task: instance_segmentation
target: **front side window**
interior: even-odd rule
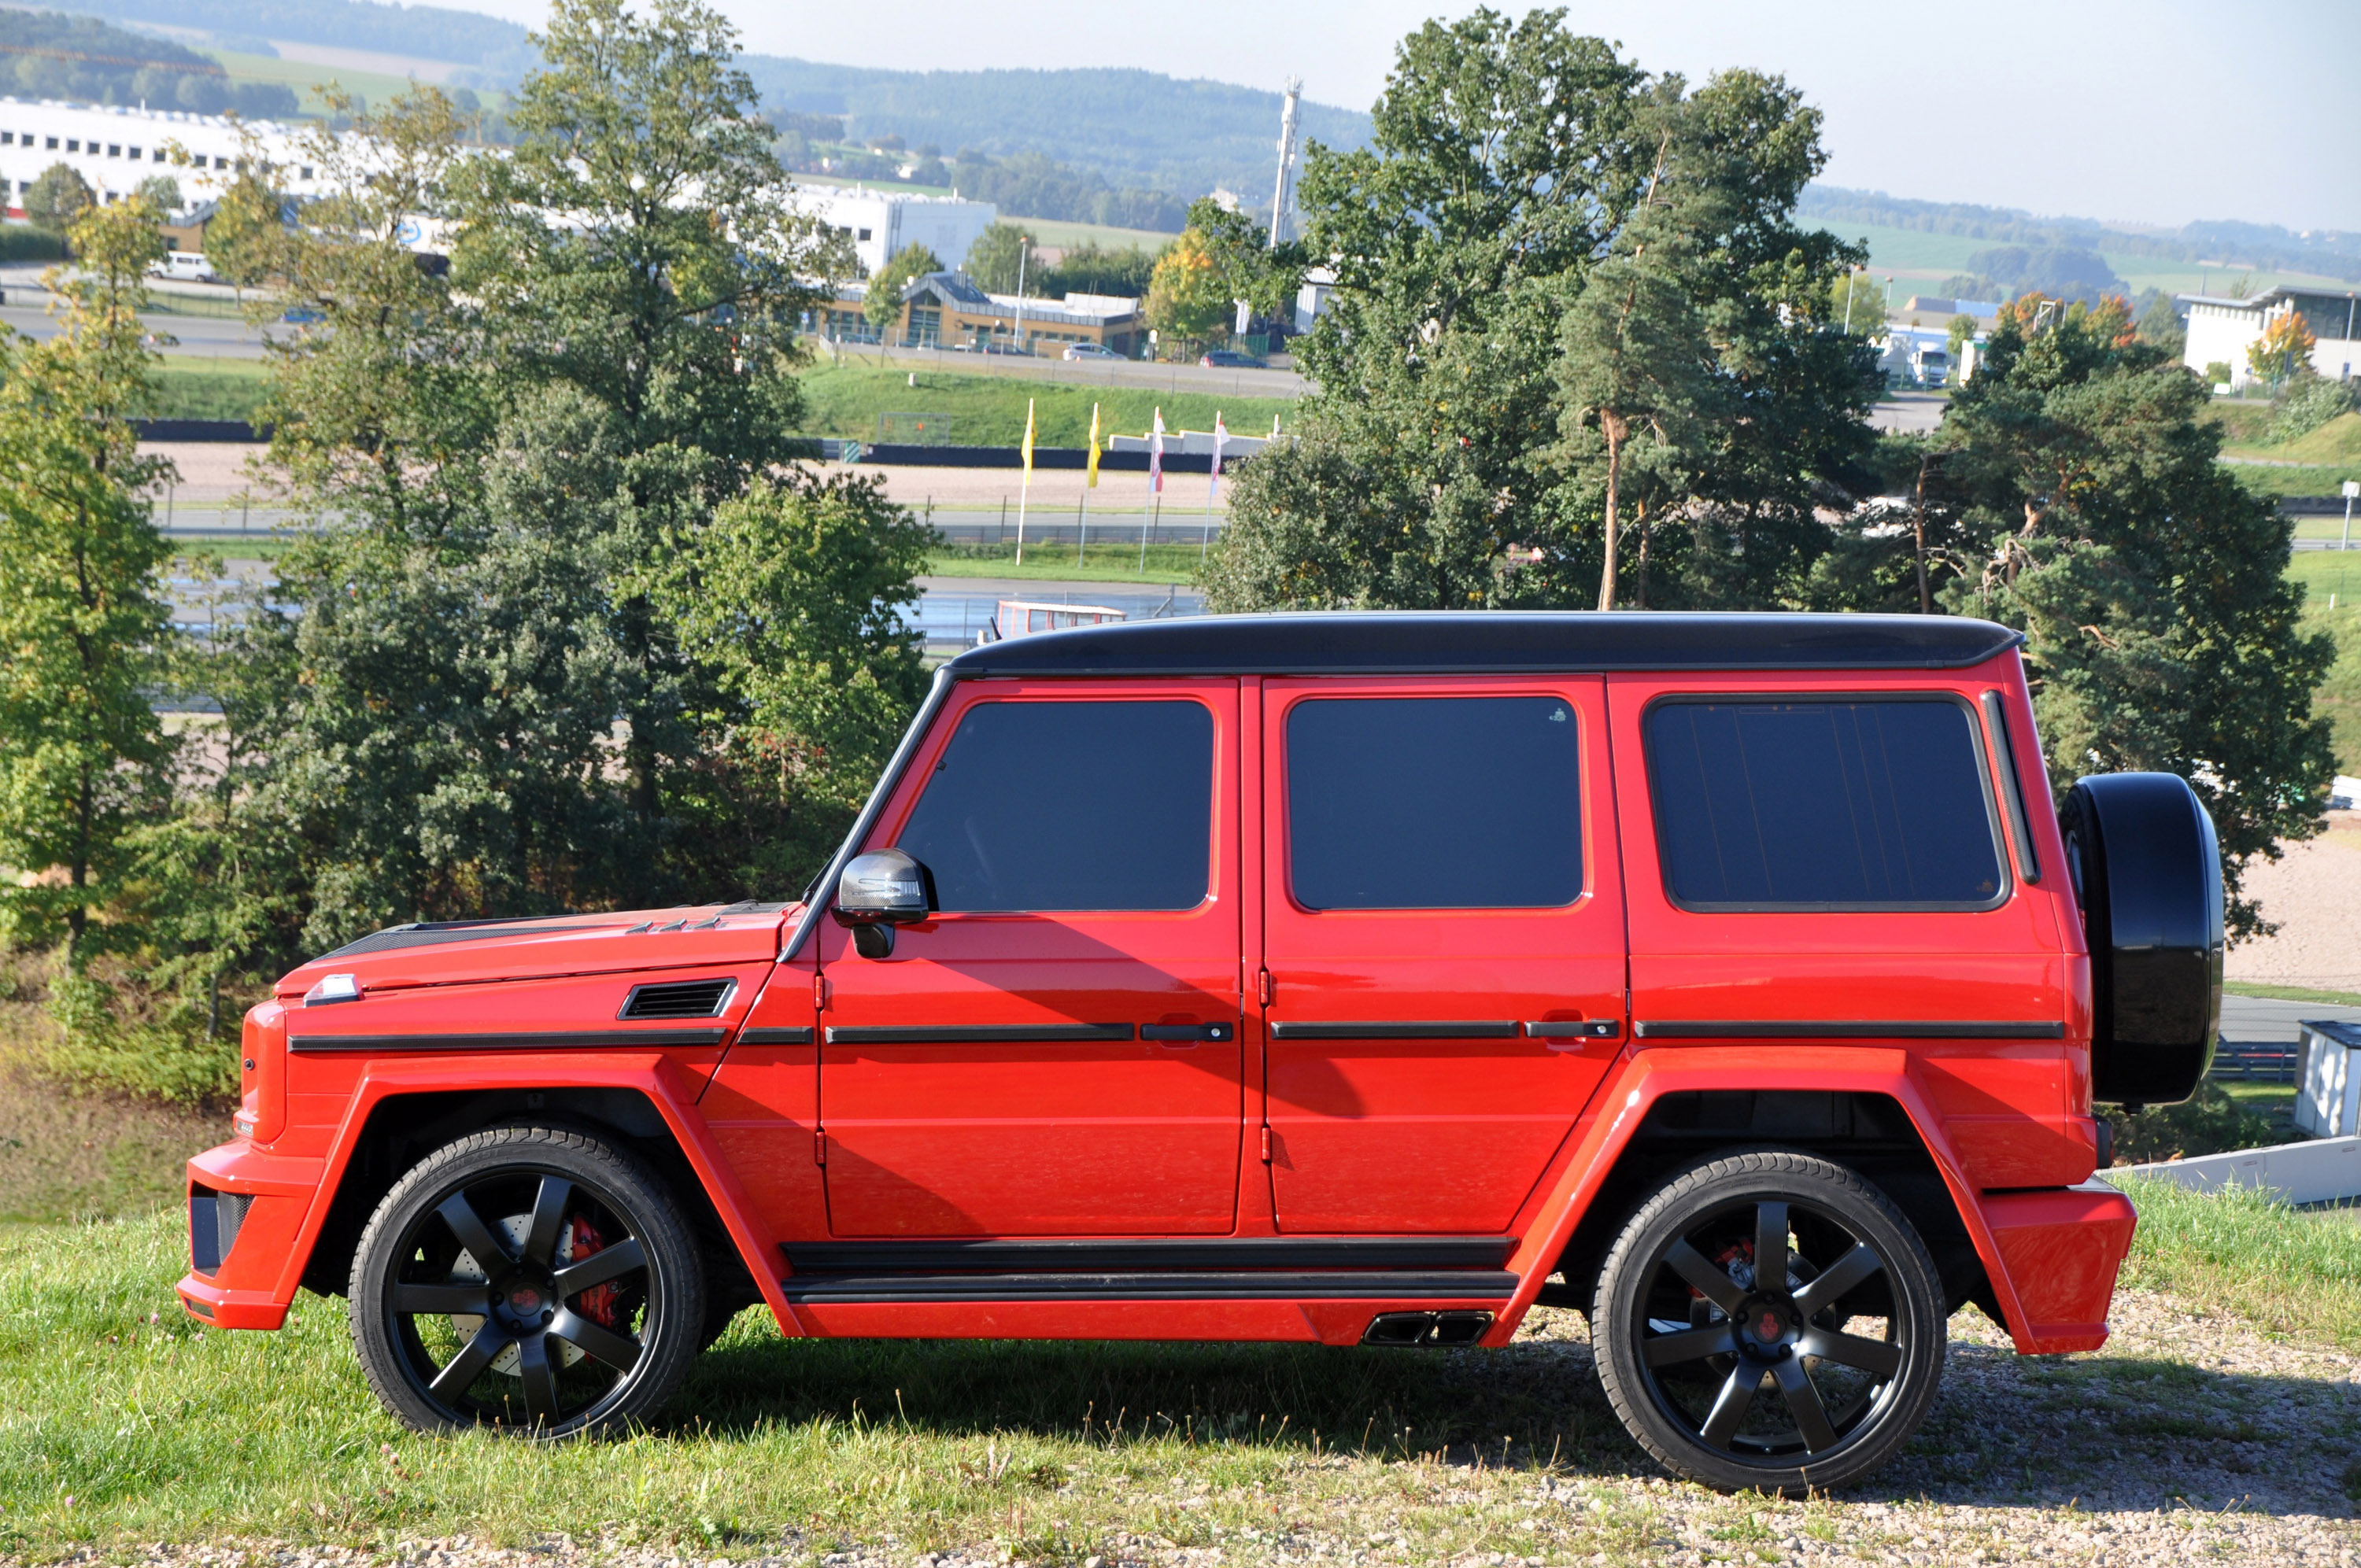
[[[938,762],[895,846],[925,863],[933,875],[939,908],[945,912],[1169,911],[1193,908],[1207,895],[1211,848],[1213,730],[1211,711],[1195,701],[985,701],[968,710]]]
[[[1286,718],[1287,807],[1290,885],[1297,903],[1314,910],[1543,908],[1571,905],[1583,891],[1577,720],[1570,702],[1552,696],[1427,698],[1322,698],[1299,702]]]
[[[1644,732],[1666,893],[1679,906],[1698,911],[1937,910],[1990,908],[2004,895],[1999,843],[1971,712],[1949,697],[1901,699],[1664,701],[1648,710]]]

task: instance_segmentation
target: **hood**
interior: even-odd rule
[[[383,929],[317,958],[287,973],[274,989],[280,1001],[297,1001],[328,974],[351,975],[368,991],[730,963],[765,962],[776,957],[783,929],[801,913],[801,905],[748,903],[527,919],[417,923]]]

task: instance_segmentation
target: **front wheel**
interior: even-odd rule
[[[438,1433],[482,1425],[552,1439],[608,1430],[646,1418],[674,1391],[697,1348],[704,1318],[702,1266],[688,1226],[662,1184],[632,1158],[587,1135],[567,1130],[512,1125],[476,1134],[439,1149],[402,1177],[379,1206],[357,1246],[350,1285],[351,1325],[363,1370],[387,1409],[413,1430]]]
[[[1851,1169],[1799,1152],[1761,1151],[1718,1157],[1676,1174],[1638,1210],[1610,1251],[1600,1277],[1592,1321],[1596,1363],[1611,1404],[1633,1438],[1675,1473],[1719,1488],[1799,1493],[1857,1480],[1887,1461],[1917,1428],[1937,1393],[1945,1350],[1946,1318],[1939,1277],[1916,1231],[1883,1193]]]

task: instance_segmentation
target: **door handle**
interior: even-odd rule
[[[1173,1045],[1192,1045],[1200,1042],[1224,1043],[1235,1038],[1236,1025],[1227,1021],[1205,1024],[1174,1025],[1151,1024],[1140,1025],[1139,1035],[1142,1039]]]
[[[1580,1050],[1582,1041],[1620,1038],[1621,1034],[1620,1021],[1612,1019],[1527,1022],[1522,1029],[1527,1037],[1544,1041],[1551,1050]]]

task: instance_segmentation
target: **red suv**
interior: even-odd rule
[[[2219,1003],[2222,888],[2210,819],[2177,777],[2090,778],[2053,814],[2015,632],[1963,618],[1466,614],[1224,618],[1089,628],[994,642],[949,663],[835,861],[803,902],[393,927],[304,964],[248,1015],[236,1140],[191,1162],[189,1310],[224,1328],[278,1327],[298,1287],[348,1294],[358,1357],[388,1409],[413,1428],[577,1434],[650,1416],[737,1310],[760,1301],[789,1336],[1227,1339],[1400,1346],[1505,1345],[1536,1301],[1585,1311],[1607,1394],[1636,1439],[1671,1469],[1717,1486],[1795,1489],[1854,1479],[1895,1452],[1935,1396],[1950,1311],[1975,1301],[2030,1354],[2096,1348],[2135,1212],[2092,1174],[2108,1157],[2092,1101],[2183,1098],[2208,1066]]]

